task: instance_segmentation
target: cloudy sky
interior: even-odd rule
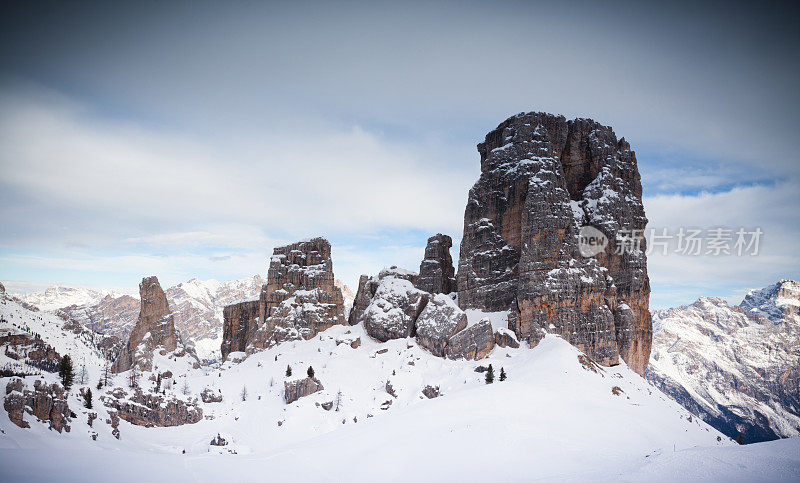
[[[655,8],[641,3],[525,2],[444,3],[264,2],[227,3],[181,2],[80,3],[4,2],[0,18],[0,278],[10,291],[35,290],[52,283],[133,290],[143,275],[157,274],[166,286],[194,277],[224,280],[265,272],[273,246],[320,234],[333,241],[335,274],[353,286],[359,273],[372,273],[389,264],[418,268],[427,236],[442,231],[460,242],[467,192],[480,173],[476,144],[499,123],[516,112],[538,110],[598,120],[629,140],[638,157],[650,227],[675,231],[680,227],[763,229],[758,256],[715,256],[650,255],[652,306],[661,307],[690,302],[699,295],[721,295],[737,302],[746,289],[800,276],[800,156],[796,141],[800,120],[800,32],[795,13],[775,4],[721,6],[674,2]]]

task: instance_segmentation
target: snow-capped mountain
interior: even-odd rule
[[[114,298],[120,295],[109,290],[96,290],[79,287],[71,287],[56,285],[47,288],[42,292],[38,292],[22,294],[12,294],[17,298],[24,302],[37,307],[41,310],[52,311],[69,306],[88,306],[95,305],[107,295],[112,295]]]
[[[766,288],[749,292],[740,306],[731,306],[724,299],[704,297],[690,305],[653,312],[654,333],[652,354],[646,377],[668,395],[724,433],[734,438],[740,436],[745,443],[800,435],[800,318],[797,310],[800,305],[800,285],[794,281],[783,280]]]
[[[96,369],[104,366],[107,361],[106,355],[111,356],[103,337],[73,321],[47,311],[34,311],[19,300],[0,292],[0,368],[8,373],[31,374],[55,370],[57,363],[61,356],[69,354],[77,367],[91,367]]]
[[[186,340],[193,342],[200,358],[211,359],[218,357],[222,330],[222,311],[224,306],[239,300],[257,297],[264,282],[258,274],[244,279],[221,282],[212,279],[203,281],[195,278],[169,288],[165,291],[176,318],[176,326]],[[114,335],[125,341],[134,326],[139,312],[139,298],[108,291],[97,291],[81,288],[53,286],[43,292],[17,295],[20,300],[47,311],[61,311],[67,316],[104,335]]]

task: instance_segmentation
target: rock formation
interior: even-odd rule
[[[60,433],[64,430],[70,431],[69,421],[72,414],[67,403],[67,395],[61,386],[57,384],[50,385],[40,380],[34,381],[34,391],[25,388],[25,382],[21,379],[13,379],[6,385],[6,395],[4,399],[4,408],[7,412],[9,418],[13,423],[22,428],[30,428],[29,423],[23,419],[25,413],[32,415],[38,420],[49,423],[49,428]]]
[[[308,339],[333,325],[345,323],[343,297],[340,288],[336,286],[332,266],[330,243],[325,238],[318,237],[274,249],[270,262],[267,282],[262,288],[259,299],[227,306],[224,310],[223,340],[221,350],[224,359],[230,352],[241,351],[250,352],[268,347],[287,340]]]
[[[348,321],[349,325],[356,325],[362,322],[364,313],[376,292],[381,280],[389,276],[409,281],[413,286],[419,278],[417,274],[408,270],[400,269],[396,266],[391,266],[380,271],[379,275],[372,277],[365,275],[360,275],[359,284],[349,316]]]
[[[324,388],[320,381],[315,378],[308,377],[306,378],[290,382],[284,382],[284,398],[286,403],[290,404],[302,397],[304,397],[324,389]]]
[[[457,279],[459,304],[462,309],[473,308],[488,311],[509,311],[509,326],[520,339],[534,345],[548,332],[557,333],[604,365],[616,365],[619,355],[638,373],[643,374],[649,358],[652,333],[649,311],[649,288],[643,242],[639,237],[647,222],[641,200],[641,184],[634,153],[624,139],[617,140],[611,128],[587,119],[567,121],[564,117],[541,113],[526,113],[509,118],[492,131],[478,147],[481,159],[481,176],[470,191],[466,208]],[[583,257],[579,250],[579,229],[588,224],[602,232],[612,242],[594,257]],[[618,254],[616,240],[626,236],[640,244]]]
[[[443,357],[449,340],[453,335],[467,327],[467,316],[455,303],[449,296],[442,294],[437,294],[432,297],[418,317],[416,323],[416,334],[417,342],[436,356]]]
[[[116,373],[127,371],[135,365],[141,370],[148,371],[152,369],[152,359],[154,350],[159,350],[162,355],[173,352],[178,356],[184,355],[186,351],[175,329],[174,319],[164,292],[155,276],[144,277],[139,287],[141,306],[137,323],[128,340],[127,344],[123,347],[113,365],[112,370]]]
[[[415,288],[411,281],[384,272],[383,278],[379,278],[379,283],[369,305],[363,313],[363,322],[366,332],[375,339],[382,342],[393,339],[415,336],[415,323],[420,314],[427,304],[430,294]]]
[[[166,427],[177,426],[199,422],[203,417],[203,411],[195,402],[185,401],[173,395],[164,395],[156,393],[143,392],[137,387],[130,396],[123,388],[115,388],[110,395],[101,396],[101,400],[105,406],[116,411],[116,415],[132,424],[147,427]]]
[[[438,234],[428,239],[423,260],[420,265],[419,277],[414,285],[419,289],[431,293],[441,293],[448,294],[456,291],[455,273],[450,252],[452,241],[451,237],[443,234]]]
[[[260,307],[260,300],[248,300],[223,307],[223,341],[220,347],[223,360],[232,352],[245,352],[248,344],[256,330],[258,326]]]
[[[487,319],[482,319],[481,321],[453,335],[448,341],[445,354],[448,359],[458,359],[462,358],[470,360],[475,360],[484,358],[491,352],[495,345],[491,322]]]

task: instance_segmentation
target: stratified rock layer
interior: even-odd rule
[[[563,117],[542,113],[526,113],[512,117],[490,132],[478,147],[481,158],[481,176],[469,193],[457,275],[459,305],[464,309],[475,308],[491,312],[509,310],[509,326],[519,338],[534,345],[548,332],[557,333],[604,365],[616,365],[619,355],[636,371],[643,375],[649,358],[652,332],[649,310],[649,288],[643,242],[632,250],[618,253],[614,242],[618,235],[637,234],[647,223],[641,201],[641,184],[634,153],[624,139],[618,140],[611,128],[587,119],[568,121]],[[582,225],[591,225],[603,232],[612,243],[592,259],[580,256],[577,233]]]
[[[420,265],[420,269],[419,276],[415,284],[418,289],[431,293],[441,293],[448,294],[456,291],[455,272],[450,251],[452,244],[452,240],[450,236],[438,234],[428,239],[424,257]]]

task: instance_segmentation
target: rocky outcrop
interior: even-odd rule
[[[406,280],[415,285],[418,278],[418,274],[407,270],[401,269],[396,266],[391,266],[380,271],[378,275],[373,277],[361,274],[358,287],[348,319],[348,325],[354,325],[363,322],[363,316],[372,299],[376,292],[381,280],[387,277],[392,277]]]
[[[5,288],[1,282],[0,284],[0,294],[4,294],[5,292]]]
[[[127,343],[122,349],[112,367],[113,372],[117,373],[126,371],[137,365],[142,370],[152,370],[152,351],[159,349],[165,353],[175,351],[178,347],[178,338],[175,331],[174,320],[165,295],[156,276],[144,277],[139,286],[140,298],[140,310],[137,323],[129,338]]]
[[[450,251],[452,244],[452,240],[450,236],[438,234],[428,239],[423,260],[420,265],[419,277],[414,285],[419,289],[431,293],[440,293],[449,294],[456,291],[455,272]]]
[[[427,304],[430,294],[415,288],[411,281],[384,272],[383,278],[381,278],[370,303],[363,315],[364,328],[369,335],[375,339],[382,342],[392,339],[405,338],[415,335],[415,323],[420,314]]]
[[[304,397],[324,389],[324,387],[318,379],[308,377],[306,378],[290,382],[284,382],[284,398],[286,403],[290,404],[302,397]]]
[[[500,347],[519,348],[519,343],[516,338],[513,332],[507,329],[501,328],[495,331],[494,336],[495,344]]]
[[[225,308],[223,338],[221,349],[225,358],[230,352],[243,351],[251,353],[287,340],[310,339],[319,332],[335,325],[345,323],[342,290],[336,286],[332,266],[330,243],[325,238],[318,237],[274,249],[269,266],[267,283],[263,286],[258,300],[242,302]]]
[[[219,390],[215,391],[207,386],[201,393],[201,400],[205,403],[215,403],[222,402],[223,398],[222,394]]]
[[[102,403],[107,407],[115,410],[117,415],[131,424],[148,427],[166,427],[177,426],[199,422],[203,417],[203,411],[195,402],[187,401],[174,396],[143,392],[137,387],[130,396],[123,388],[116,388],[108,395],[101,396]]]
[[[611,128],[587,119],[568,121],[563,117],[542,113],[528,113],[515,116],[500,124],[478,147],[481,158],[481,176],[470,191],[466,209],[457,280],[459,306],[493,312],[509,310],[509,326],[520,339],[535,345],[548,332],[557,333],[603,365],[615,365],[620,355],[636,371],[643,375],[649,357],[652,332],[649,311],[649,288],[643,242],[619,254],[615,242],[618,235],[636,240],[647,223],[641,201],[641,184],[634,153],[624,139],[617,140]],[[599,230],[612,242],[594,257],[581,256],[579,244],[579,229],[587,224]]]
[[[223,341],[220,348],[223,361],[232,352],[245,352],[248,344],[258,327],[260,308],[260,304],[259,300],[249,300],[225,306],[223,310]]]
[[[461,310],[449,296],[440,293],[431,297],[429,301],[416,320],[416,338],[419,345],[427,349],[436,356],[443,357],[449,340],[454,334],[466,328],[467,324],[467,317],[465,312]]]
[[[33,416],[39,421],[49,423],[49,428],[59,432],[70,431],[69,421],[72,415],[67,402],[67,395],[61,386],[57,384],[49,385],[41,380],[35,380],[33,391],[26,389],[25,382],[21,379],[12,379],[6,386],[6,394],[4,400],[4,408],[8,414],[9,418],[13,423],[22,428],[29,428],[30,424],[23,419],[26,413]]]
[[[440,395],[440,391],[439,386],[436,386],[426,385],[424,389],[422,391],[423,395],[429,399],[432,399],[437,397]]]
[[[141,306],[140,301],[129,295],[123,295],[116,297],[108,294],[95,304],[78,305],[74,304],[60,309],[70,318],[79,322],[86,327],[95,332],[111,336],[116,336],[123,340],[127,340],[138,319]]]
[[[445,351],[446,357],[450,359],[460,359],[475,360],[484,358],[494,349],[494,336],[491,324],[488,319],[482,319],[481,321],[453,335],[448,341]]]

